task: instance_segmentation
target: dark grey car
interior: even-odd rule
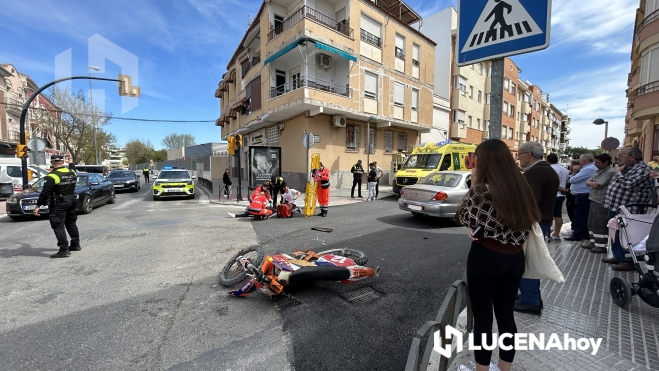
[[[134,172],[129,170],[112,170],[106,178],[109,181],[114,185],[115,191],[129,190],[135,192],[140,191],[140,180]]]

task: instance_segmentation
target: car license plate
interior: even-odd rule
[[[30,205],[26,206],[23,206],[23,210],[27,211],[32,210],[34,210],[36,206],[37,205]]]
[[[416,210],[419,211],[423,210],[423,207],[415,205],[408,205],[408,208],[412,210]]]
[[[122,188],[125,186],[121,184],[115,184],[114,187],[117,188]]]
[[[183,192],[183,189],[181,188],[171,188],[166,190],[168,191],[166,192]]]

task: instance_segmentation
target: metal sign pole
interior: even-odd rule
[[[489,138],[494,139],[501,139],[502,127],[503,88],[504,74],[504,58],[500,58],[492,60],[491,91],[490,120],[489,129]]]
[[[243,201],[241,191],[241,181],[242,177],[241,170],[241,158],[240,154],[242,146],[237,146],[237,150],[238,170],[238,185],[237,198],[237,202],[242,201]]]

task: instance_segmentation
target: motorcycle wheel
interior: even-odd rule
[[[259,246],[252,246],[243,249],[231,257],[221,271],[219,280],[220,284],[226,287],[234,286],[247,278],[247,273],[236,259],[240,256],[248,258],[255,267],[260,267],[265,255],[263,248]]]
[[[359,250],[351,249],[332,249],[316,253],[320,255],[331,254],[341,256],[352,259],[356,264],[362,266],[366,264],[368,260],[368,258],[365,253]]]

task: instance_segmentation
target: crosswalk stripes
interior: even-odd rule
[[[471,48],[475,46],[485,45],[491,41],[497,41],[497,30],[499,30],[499,39],[504,40],[507,34],[509,38],[515,36],[513,33],[513,25],[516,32],[516,36],[522,36],[525,33],[531,33],[532,29],[527,21],[522,21],[520,25],[520,21],[506,27],[493,28],[485,32],[481,32],[473,35],[471,42],[469,46]],[[483,42],[483,38],[485,38],[484,44]],[[524,31],[522,28],[523,25]]]

